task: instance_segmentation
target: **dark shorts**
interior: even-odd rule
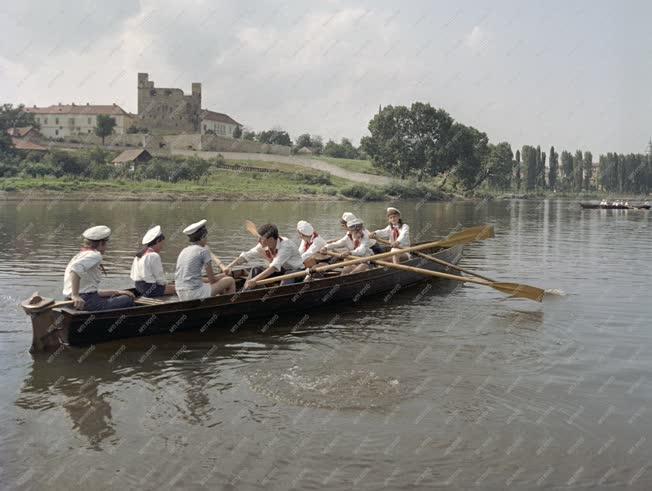
[[[149,283],[142,281],[135,281],[135,287],[139,294],[143,296],[151,298],[155,297],[159,297],[165,295],[165,285],[160,285],[156,283]]]
[[[375,254],[379,254],[385,252],[387,252],[391,249],[388,247],[378,243],[375,243],[371,248],[372,252]]]
[[[96,291],[91,293],[81,293],[80,296],[85,302],[84,311],[95,311],[124,308],[133,306],[133,299],[126,295],[120,295],[112,297],[101,297]]]

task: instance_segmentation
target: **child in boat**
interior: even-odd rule
[[[304,265],[312,264],[311,260],[321,249],[327,245],[327,242],[315,231],[313,226],[309,222],[301,220],[297,224],[297,232],[301,240],[301,243],[299,247],[299,252],[304,263]]]
[[[410,246],[409,230],[409,226],[402,221],[400,211],[396,208],[390,206],[387,210],[387,217],[389,224],[385,228],[377,230],[371,234],[371,238],[379,238],[388,240],[391,247],[391,251],[395,251],[399,249],[405,248]],[[392,261],[395,263],[410,259],[410,255],[408,253],[392,256]]]
[[[340,239],[334,242],[327,244],[320,252],[325,254],[329,250],[340,248],[344,248],[347,250],[341,255],[344,257],[353,256],[360,257],[364,257],[373,255],[371,248],[375,241],[371,239],[368,231],[364,226],[363,221],[355,217],[347,222],[347,233]],[[365,271],[369,269],[369,263],[362,263],[355,265],[347,266],[343,268],[342,274],[347,274]]]
[[[347,222],[350,220],[352,220],[356,218],[356,217],[353,213],[349,212],[344,212],[342,216],[339,221],[340,225],[341,228],[344,233],[348,233]],[[326,242],[329,244],[332,243],[340,239],[333,239]]]
[[[135,287],[140,295],[151,298],[175,294],[175,287],[171,284],[167,284],[160,255],[165,239],[160,226],[157,225],[146,232],[142,240],[143,247],[136,254],[133,261],[130,276],[135,283]]]
[[[229,274],[232,266],[256,260],[263,260],[267,265],[263,267],[252,267],[248,280],[245,282],[244,289],[255,288],[259,280],[303,270],[304,266],[301,255],[295,244],[285,237],[281,237],[275,224],[263,224],[257,230],[259,237],[257,245],[248,251],[242,253],[225,268],[225,273]],[[281,285],[293,283],[293,280],[281,282]]]
[[[94,311],[132,307],[135,296],[130,290],[99,290],[101,275],[104,270],[102,263],[102,255],[107,251],[107,245],[111,231],[109,227],[101,225],[89,228],[83,232],[83,245],[79,253],[72,258],[65,269],[64,278],[63,295],[68,299],[72,300],[74,308],[81,310]]]
[[[189,237],[191,244],[182,250],[177,259],[175,278],[177,296],[182,300],[203,299],[222,294],[230,294],[235,293],[235,280],[225,274],[215,274],[212,265],[212,255],[206,246],[208,232],[206,226],[207,220],[204,219],[187,227],[182,231]],[[201,272],[205,269],[207,280],[203,280]]]

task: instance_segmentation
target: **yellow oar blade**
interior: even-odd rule
[[[246,231],[255,237],[258,237],[257,227],[256,226],[253,222],[249,220],[245,220],[245,227]]]
[[[545,290],[535,287],[527,285],[507,282],[493,282],[488,285],[489,286],[513,297],[524,298],[540,302],[542,302],[545,294]]]

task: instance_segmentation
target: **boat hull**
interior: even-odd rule
[[[624,210],[631,209],[645,209],[649,210],[652,205],[603,205],[591,203],[580,203],[580,206],[584,209],[626,209]]]
[[[85,312],[67,308],[54,309],[59,316],[59,337],[72,346],[85,346],[119,339],[151,335],[172,334],[179,331],[194,329],[221,329],[234,332],[252,320],[261,320],[261,326],[277,315],[327,309],[338,303],[357,303],[376,295],[430,281],[445,281],[414,273],[377,267],[365,272],[342,276],[336,276],[283,286],[252,290],[229,296],[220,296],[202,300],[179,301],[107,311]],[[463,245],[435,252],[433,256],[454,264],[458,262],[462,253]],[[433,271],[447,272],[449,268],[418,257],[404,263]]]

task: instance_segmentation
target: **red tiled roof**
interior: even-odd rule
[[[225,114],[216,112],[209,110],[203,109],[201,113],[201,118],[202,120],[206,119],[207,120],[219,122],[241,126],[243,126],[229,116]]]
[[[28,150],[43,151],[47,151],[48,148],[31,142],[27,140],[23,140],[18,138],[12,137],[12,142],[15,149],[20,150]]]
[[[19,127],[9,128],[5,131],[11,136],[12,136],[21,138],[27,135],[28,133],[34,129],[33,126],[28,126],[26,127]]]
[[[110,105],[82,105],[73,104],[69,105],[52,105],[48,107],[29,107],[25,108],[26,112],[38,114],[68,114],[91,115],[98,115],[102,114],[107,115],[124,115],[129,116],[129,114],[116,104]]]

